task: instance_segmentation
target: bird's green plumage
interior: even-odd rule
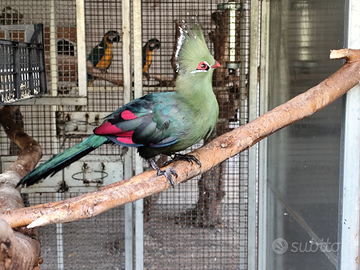
[[[73,147],[69,148],[53,157],[45,162],[34,169],[23,178],[17,185],[18,186],[22,184],[31,185],[35,183],[40,179],[46,178],[47,176],[51,176],[55,174],[60,170],[69,165],[75,161],[86,155],[103,144],[109,140],[105,137],[93,134],[85,140],[78,144]]]
[[[102,125],[96,128],[93,135],[81,143],[52,158],[35,169],[22,179],[18,185],[22,184],[31,185],[39,180],[55,173],[105,143],[110,142],[126,146],[137,147],[140,156],[148,160],[159,175],[164,174],[172,186],[171,174],[176,175],[174,171],[169,172],[159,170],[153,159],[156,155],[161,154],[171,155],[175,152],[182,151],[208,137],[216,126],[219,112],[218,104],[212,88],[212,77],[214,69],[219,66],[218,62],[212,57],[207,47],[199,24],[195,23],[186,28],[181,28],[181,33],[176,54],[178,58],[178,76],[176,82],[176,92],[153,93],[132,101],[126,104],[107,117]],[[199,165],[202,163],[194,158],[186,159],[196,161]]]
[[[218,118],[219,110],[218,104],[212,88],[212,77],[214,69],[210,68],[207,72],[195,72],[200,62],[205,61],[212,66],[217,63],[207,48],[200,26],[196,24],[191,26],[188,30],[183,30],[182,44],[178,53],[179,70],[179,74],[176,81],[176,92],[166,94],[161,96],[163,102],[159,102],[157,106],[159,107],[163,104],[168,104],[167,108],[154,108],[155,113],[152,121],[158,123],[162,123],[161,117],[164,115],[169,115],[169,126],[161,132],[164,138],[176,138],[176,142],[166,147],[156,148],[150,145],[138,148],[139,154],[145,158],[159,154],[181,151],[191,146],[208,137],[215,127]]]
[[[193,73],[200,61],[205,61],[212,66],[213,66],[217,63],[207,48],[203,34],[199,24],[195,24],[189,31],[184,33],[185,38],[179,53],[179,75],[176,82],[176,92],[186,100],[189,105],[193,110],[193,118],[189,118],[195,128],[199,130],[199,133],[203,133],[205,129],[207,135],[208,129],[213,130],[217,122],[219,111],[218,103],[214,94],[212,86],[212,77],[214,69],[210,68],[207,72],[199,72]]]
[[[195,23],[186,28],[181,28],[180,43],[178,46],[180,46],[178,53],[179,75],[186,75],[195,70],[200,60],[201,61],[207,61],[211,65],[215,64],[215,60],[209,51],[207,46],[200,26],[198,23]]]

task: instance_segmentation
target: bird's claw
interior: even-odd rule
[[[165,171],[161,170],[158,170],[157,173],[158,176],[164,175],[166,178],[168,182],[171,186],[173,189],[174,187],[174,183],[172,177],[173,174],[177,179],[178,175],[175,170],[172,169],[174,168],[168,167]]]
[[[171,167],[166,168],[166,170],[165,171],[160,169],[157,165],[153,158],[151,158],[148,160],[150,163],[150,164],[157,173],[157,176],[161,176],[164,175],[168,182],[171,186],[173,189],[174,187],[174,183],[172,177],[173,174],[177,179],[178,175],[175,170]]]
[[[169,184],[174,188],[174,183],[172,177],[173,176],[178,177],[178,175],[175,170],[171,167],[167,167],[165,171],[160,169],[153,158],[152,158],[147,161],[149,161],[151,166],[157,171],[157,176],[162,176],[163,174],[166,178]],[[170,155],[171,159],[171,160],[164,163],[165,167],[166,166],[174,161],[177,161],[182,160],[190,162],[191,164],[196,163],[201,167],[201,163],[197,158],[192,155],[182,154],[176,154],[174,153]]]
[[[195,156],[186,154],[170,154],[171,160],[165,162],[164,165],[165,166],[166,166],[175,161],[178,161],[183,160],[189,162],[192,164],[194,162],[200,166],[201,168],[201,163]]]
[[[150,78],[150,74],[147,72],[143,72],[143,74],[147,79],[149,82]]]

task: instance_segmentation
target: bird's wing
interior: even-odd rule
[[[102,45],[103,44],[99,44],[93,48],[88,57],[87,60],[91,61],[92,65],[95,67],[103,57],[105,53],[106,48],[106,44],[105,43]]]
[[[172,136],[171,127],[171,115],[174,115],[178,111],[176,102],[171,99],[168,94],[172,95],[172,93],[154,93],[135,100],[127,104],[107,117],[106,121],[100,126],[94,130],[94,133],[98,135],[103,135],[113,142],[117,144],[133,147],[147,146],[154,147],[165,147],[173,144],[177,142],[177,138]]]

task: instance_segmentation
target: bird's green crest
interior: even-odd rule
[[[200,61],[205,61],[211,66],[215,64],[215,60],[210,53],[206,44],[202,30],[198,22],[193,22],[190,24],[184,24],[179,28],[180,32],[180,36],[178,40],[177,49],[175,57],[177,57],[178,61],[178,70],[180,75],[183,74],[188,73],[196,69]]]

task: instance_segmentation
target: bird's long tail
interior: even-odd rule
[[[29,186],[34,184],[40,180],[45,178],[50,175],[52,176],[62,169],[86,155],[108,141],[107,137],[99,136],[94,134],[82,142],[68,149],[63,152],[56,155],[42,164],[37,167],[27,174],[16,186],[23,185]]]

